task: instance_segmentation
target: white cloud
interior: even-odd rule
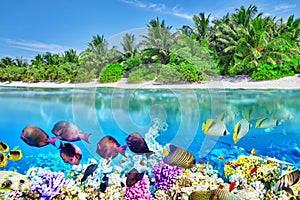
[[[71,49],[70,47],[64,46],[57,44],[51,44],[43,43],[35,41],[17,40],[8,39],[4,39],[5,42],[11,47],[17,48],[35,52],[39,52],[46,53],[44,52],[57,53],[61,53],[69,49]]]
[[[284,12],[293,10],[298,6],[295,4],[282,4],[280,5],[279,5],[274,8],[274,11],[279,11]]]
[[[170,9],[164,4],[158,3],[159,4],[143,1],[144,2],[137,0],[119,0],[122,2],[127,4],[132,5],[136,7],[144,9],[153,10],[157,12],[163,12],[161,13],[172,15],[177,17],[182,18],[189,20],[192,20],[193,15],[188,14],[180,11],[181,10],[176,6]]]

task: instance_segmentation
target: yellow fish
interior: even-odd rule
[[[163,160],[165,163],[171,165],[176,166],[187,169],[188,168],[192,168],[196,166],[196,160],[193,154],[192,154],[188,151],[174,145],[170,145],[170,152]]]
[[[228,132],[228,131],[224,122],[220,120],[216,119],[206,119],[206,122],[202,124],[202,129],[204,132],[204,134],[206,134],[214,136],[224,136],[231,133]]]
[[[243,119],[239,121],[238,121],[234,127],[234,132],[233,136],[234,144],[235,144],[243,137],[247,134],[250,129],[251,125],[248,121],[249,120]]]
[[[9,146],[5,143],[2,141],[0,143],[0,151],[4,152],[8,152],[9,150]]]
[[[17,161],[21,160],[23,155],[21,150],[11,150],[8,155],[7,158],[12,161]]]
[[[1,151],[0,153],[0,168],[5,167],[7,164],[7,159],[6,155],[4,155]]]

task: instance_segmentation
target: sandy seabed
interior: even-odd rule
[[[168,88],[189,89],[199,89],[216,88],[223,89],[221,88],[240,89],[300,89],[300,75],[298,74],[296,75],[283,78],[276,80],[254,81],[246,77],[239,76],[234,78],[226,77],[218,76],[220,77],[215,77],[210,81],[199,83],[172,84],[160,84],[153,81],[149,81],[138,84],[131,84],[127,83],[127,79],[123,77],[120,81],[113,83],[100,83],[95,79],[94,81],[86,83],[78,83],[74,84],[69,82],[60,83],[47,81],[35,83],[28,83],[19,81],[7,82],[0,82],[0,86],[11,87],[25,87],[48,88],[56,88],[95,87],[111,87],[129,89],[133,88],[150,89]]]

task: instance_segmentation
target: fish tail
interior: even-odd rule
[[[202,129],[205,134],[207,134],[208,130],[207,125],[204,123],[202,123]]]
[[[147,158],[153,154],[156,154],[154,153],[156,152],[150,151],[146,153],[146,158],[149,159]]]
[[[88,134],[80,134],[80,138],[84,140],[85,142],[90,143],[89,140],[88,140],[91,135],[91,133],[86,133]]]
[[[56,147],[56,143],[55,145],[56,141],[60,138],[58,137],[54,137],[56,138],[49,138],[48,137],[47,142],[50,143]]]
[[[127,145],[123,145],[125,146],[121,146],[120,148],[120,152],[124,157],[128,157],[125,155],[125,151],[127,147]]]

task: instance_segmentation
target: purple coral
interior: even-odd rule
[[[162,190],[167,190],[171,188],[172,186],[172,185],[176,179],[176,177],[184,172],[184,169],[176,166],[172,166],[167,164],[163,162],[161,162],[154,166],[154,167],[153,171],[155,179],[155,181],[154,183],[156,187]]]
[[[53,197],[60,195],[62,186],[66,187],[70,187],[74,185],[75,185],[75,181],[72,179],[65,179],[64,173],[60,172],[54,172],[46,171],[48,172],[43,172],[41,178],[37,181],[33,182],[31,189],[33,191],[39,192],[41,195],[41,199],[44,200],[49,200]]]
[[[136,183],[132,186],[130,187],[126,187],[125,196],[126,200],[151,200],[153,199],[151,194],[150,191],[149,187],[150,183],[148,176],[145,173],[142,179]]]

